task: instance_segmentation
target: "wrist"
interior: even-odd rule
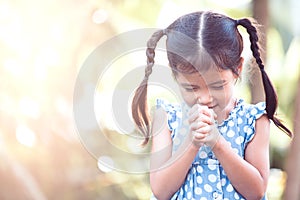
[[[222,145],[222,140],[224,138],[220,135],[222,134],[220,134],[215,142],[213,146],[211,146],[211,149],[215,151],[219,149]]]
[[[199,151],[200,147],[204,144],[202,144],[191,142],[190,147],[191,150],[194,151]]]
[[[210,147],[211,147],[212,151],[213,150],[215,146],[219,143],[221,136],[221,134],[218,134],[216,140],[212,143]]]

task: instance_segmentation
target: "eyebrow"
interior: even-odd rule
[[[183,83],[179,84],[183,87],[192,87],[195,88],[200,86],[196,85],[185,83]]]
[[[219,81],[213,82],[208,84],[208,86],[219,85],[217,84],[222,84],[226,83],[226,80],[221,80]],[[186,83],[181,83],[180,85],[184,87],[198,87],[200,86],[192,84]]]
[[[226,80],[221,80],[219,81],[213,82],[207,85],[211,86],[214,85],[223,84],[227,82]]]

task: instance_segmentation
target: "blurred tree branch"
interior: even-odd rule
[[[284,193],[284,200],[300,200],[300,174],[299,170],[300,166],[300,134],[299,136],[300,130],[300,123],[299,125],[300,117],[300,78],[298,81],[298,85],[296,95],[296,100],[294,106],[295,106],[294,127],[294,137],[291,143],[289,151],[287,156],[286,167],[287,177],[287,181]]]
[[[260,51],[263,62],[265,63],[266,57],[266,36],[268,25],[269,18],[268,5],[268,0],[254,0],[252,1],[253,5],[253,16],[258,22],[258,23],[262,25],[260,32],[262,40],[260,42],[261,51]],[[259,69],[256,65],[255,60],[251,59],[250,60],[247,64],[251,70],[250,69],[251,73],[249,73],[249,84],[251,95],[251,102],[253,103],[257,103],[263,101],[265,101],[265,96],[261,75],[261,73]]]

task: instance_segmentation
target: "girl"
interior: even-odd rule
[[[266,199],[265,195],[269,170],[269,146],[270,119],[278,127],[292,137],[291,131],[287,128],[274,116],[277,106],[277,98],[276,93],[266,73],[259,53],[257,29],[253,20],[246,18],[236,20],[220,14],[211,12],[196,12],[182,16],[165,29],[156,31],[147,43],[147,65],[144,79],[136,91],[132,104],[132,113],[134,121],[145,137],[145,145],[152,138],[152,154],[160,156],[152,156],[151,161],[150,184],[154,195],[158,200],[173,199],[222,199],[226,200],[237,199]],[[163,35],[167,36],[166,47],[170,67],[178,84],[184,101],[181,106],[170,104],[162,100],[157,100],[157,106],[151,126],[147,106],[147,83],[154,64],[155,46]],[[241,55],[243,48],[242,38],[238,30],[238,26],[243,26],[248,32],[251,44],[252,53],[261,72],[266,98],[266,102],[262,102],[255,105],[245,103],[242,99],[237,99],[233,93],[234,86],[242,71],[243,61]]]

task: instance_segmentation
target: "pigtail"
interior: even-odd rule
[[[292,137],[292,132],[277,118],[274,115],[278,105],[278,100],[276,92],[265,70],[264,69],[264,65],[261,58],[259,51],[258,40],[257,28],[255,26],[255,21],[251,22],[249,18],[242,18],[244,19],[237,20],[235,24],[243,26],[247,31],[249,35],[250,43],[251,43],[250,47],[252,51],[253,56],[255,59],[259,67],[261,72],[264,89],[266,98],[266,110],[268,118],[272,120],[276,126],[285,132],[288,136]]]
[[[132,116],[134,121],[137,126],[139,131],[143,134],[145,138],[142,144],[142,146],[146,145],[148,143],[150,135],[150,118],[148,110],[147,101],[147,93],[148,79],[150,75],[152,72],[152,68],[154,64],[155,50],[157,44],[161,37],[165,34],[164,30],[159,30],[154,33],[148,41],[147,44],[147,48],[146,52],[147,58],[147,65],[145,69],[145,74],[143,79],[139,86],[135,92],[132,103]]]

